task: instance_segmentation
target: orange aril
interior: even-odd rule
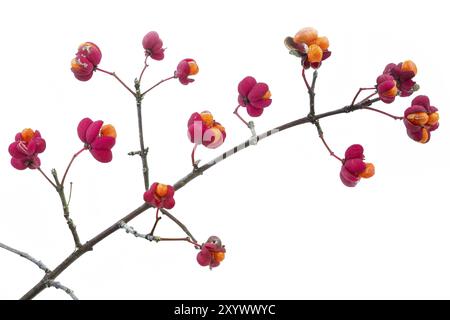
[[[298,44],[301,43],[306,43],[308,46],[314,43],[318,36],[318,32],[314,28],[308,27],[304,28],[297,32],[297,33],[294,37],[294,42]]]
[[[317,63],[322,61],[323,53],[322,49],[317,45],[315,44],[313,44],[309,46],[308,55],[308,59],[310,63]]]
[[[155,192],[157,196],[161,197],[161,198],[166,196],[168,192],[168,186],[164,184],[158,184]]]
[[[101,130],[100,131],[100,135],[103,136],[107,136],[115,138],[117,137],[117,134],[115,129],[113,125],[109,124],[102,126]]]
[[[407,118],[410,122],[416,125],[424,125],[428,122],[429,118],[427,113],[425,112],[417,112],[408,115]]]
[[[25,128],[21,133],[22,140],[23,140],[27,142],[31,141],[31,140],[34,136],[35,132],[31,129],[29,128]]]
[[[223,261],[225,257],[225,253],[223,252],[215,252],[214,255],[214,260],[218,262],[219,262]]]
[[[262,99],[265,100],[270,99],[271,97],[271,93],[269,90],[263,95]]]
[[[190,61],[188,62],[189,66],[189,75],[194,75],[198,73],[199,71],[199,69],[197,63],[194,61]]]
[[[432,113],[428,115],[428,120],[426,124],[431,126],[436,124],[439,120],[439,114],[436,112]]]
[[[422,143],[426,143],[429,139],[429,134],[427,129],[423,128],[422,129],[422,139],[418,142]]]
[[[414,62],[410,60],[407,60],[403,62],[401,69],[401,71],[412,71],[414,74],[415,76],[417,73],[417,67]]]
[[[320,37],[316,39],[314,43],[318,45],[323,51],[327,50],[329,46],[329,41],[327,37]]]
[[[200,114],[201,117],[203,122],[209,127],[214,123],[213,115],[209,112],[207,112],[205,111]]]
[[[366,163],[366,166],[364,171],[360,174],[358,175],[362,178],[371,178],[375,173],[375,168],[373,164],[371,163]]]

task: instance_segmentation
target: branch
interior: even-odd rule
[[[4,244],[0,242],[0,248],[2,248],[8,251],[18,255],[30,261],[46,273],[48,273],[52,271],[41,261],[39,261],[28,254],[19,250],[15,249]]]
[[[78,300],[77,296],[74,293],[74,291],[63,285],[59,282],[55,281],[49,281],[47,284],[48,287],[54,287],[54,288],[62,290],[68,294],[72,299],[73,300]]]
[[[52,271],[46,274],[43,279],[39,282],[20,299],[24,300],[31,299],[44,290],[49,280],[53,280],[57,277],[73,263],[79,258],[87,252],[93,250],[94,246],[121,228],[121,223],[127,223],[132,220],[151,207],[149,204],[145,203],[112,225],[84,244],[71,254]],[[174,184],[174,189],[179,190],[193,180],[218,163],[251,145],[251,139],[246,141],[213,159],[209,162],[184,177]],[[352,106],[348,106],[328,112],[314,116],[316,120],[340,114],[347,113],[362,109],[380,100],[378,97],[374,99],[365,101]],[[270,136],[293,127],[307,123],[311,123],[310,117],[303,117],[279,126],[257,136],[255,140],[259,141]],[[167,215],[163,210],[162,212]]]
[[[174,79],[175,79],[175,75],[171,76],[167,78],[160,81],[142,93],[141,96],[143,96],[161,84],[169,80]]]
[[[133,96],[136,96],[136,93],[131,90],[116,74],[115,72],[111,72],[101,69],[97,67],[96,68],[95,70],[98,71],[105,73],[112,76],[118,80]]]
[[[67,203],[64,191],[64,187],[59,181],[56,170],[52,168],[52,174],[55,180],[56,184],[56,190],[60,198],[63,209],[64,215],[64,217],[69,228],[72,234],[72,235],[75,245],[76,248],[80,248],[82,246],[80,240],[79,236],[76,229],[76,226],[73,221],[70,217],[69,205]]]
[[[307,116],[276,127],[261,134],[255,137],[257,142],[258,142],[275,134],[293,127],[307,123],[313,123],[313,121],[332,116],[345,113],[349,113],[354,111],[363,109],[380,100],[378,97],[374,99],[359,103],[352,106],[348,106],[314,116],[314,120]],[[193,180],[218,163],[226,159],[244,149],[248,148],[252,143],[252,138],[251,138],[213,159],[207,163],[201,166],[196,170],[192,171],[173,185],[175,190],[179,190],[191,181]]]
[[[148,148],[145,147],[143,129],[141,103],[142,105],[143,94],[140,93],[140,82],[136,79],[135,83],[136,93],[135,98],[136,96],[136,101],[138,120],[139,139],[140,145],[140,150],[138,153],[141,158],[142,164],[142,171],[144,179],[145,190],[149,190],[149,172],[147,156],[148,154]],[[137,153],[129,153],[131,156]]]
[[[197,243],[198,242],[185,225],[182,223],[174,216],[169,212],[163,208],[161,208],[160,211],[178,225],[188,236],[193,241]]]

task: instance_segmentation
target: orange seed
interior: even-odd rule
[[[294,37],[294,42],[298,44],[302,43],[306,43],[308,46],[314,43],[318,36],[318,34],[317,30],[311,27],[306,27],[308,28],[304,28],[297,32],[297,33]]]
[[[407,116],[407,119],[412,123],[416,125],[424,125],[428,122],[429,118],[427,113],[425,112],[416,112],[418,113],[413,113]]]
[[[414,62],[410,60],[407,60],[403,62],[401,69],[403,71],[413,71],[414,75],[418,74],[417,73],[417,67]]]
[[[100,131],[100,135],[103,136],[107,136],[115,138],[117,137],[117,134],[115,129],[113,125],[109,124],[102,126],[101,130]]]
[[[225,257],[225,253],[223,252],[215,252],[214,255],[214,260],[218,262],[219,262],[223,261]]]
[[[430,125],[431,125],[431,126],[436,124],[439,120],[439,114],[436,112],[430,114],[428,115],[429,119],[428,117],[428,122],[425,124]]]
[[[22,140],[23,140],[27,142],[31,141],[31,140],[34,136],[35,132],[30,128],[25,128],[21,133]]]
[[[214,121],[213,116],[210,112],[205,111],[200,114],[203,122],[209,127],[213,125]]]
[[[199,71],[198,65],[197,65],[195,61],[189,61],[189,75],[196,75]]]
[[[269,90],[263,95],[262,99],[265,100],[270,99],[271,97],[271,93]]]
[[[168,192],[168,186],[164,184],[158,184],[155,192],[157,196],[161,197],[161,198],[166,196]]]
[[[315,44],[313,44],[309,46],[308,55],[308,59],[310,63],[317,63],[322,61],[323,53],[322,49],[317,45]]]
[[[318,37],[315,41],[314,43],[318,45],[323,51],[327,50],[329,46],[329,41],[327,37]]]
[[[366,163],[366,165],[365,169],[359,176],[362,178],[371,178],[375,173],[375,168],[373,164],[371,163]]]

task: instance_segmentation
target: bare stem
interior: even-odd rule
[[[61,182],[61,185],[64,186],[64,183],[69,170],[72,164],[77,157],[79,155],[84,151],[86,150],[86,147],[82,147],[84,148],[80,150],[74,154],[66,169]]]
[[[72,234],[76,249],[82,247],[79,236],[77,232],[75,223],[73,221],[70,217],[69,205],[68,204],[66,200],[66,198],[64,190],[64,186],[60,183],[58,177],[56,169],[52,169],[52,174],[56,183],[56,190],[60,198],[63,209],[64,217],[69,228]]]
[[[155,224],[154,222],[153,228],[152,228],[150,233],[148,234],[151,236],[153,236],[159,221],[160,219],[161,221],[161,217],[159,215],[159,208],[157,208],[156,211]]]
[[[49,286],[47,287],[51,287],[62,290],[63,291],[69,295],[72,299],[73,300],[78,300],[77,296],[74,293],[74,291],[67,287],[63,285],[59,282],[55,281],[49,281],[47,285]]]
[[[133,96],[136,96],[135,92],[134,92],[119,78],[115,72],[111,72],[101,69],[97,67],[96,68],[95,70],[98,71],[105,73],[112,76],[118,80]]]
[[[197,248],[201,247],[200,246],[198,243],[191,241],[191,239],[187,237],[185,238],[166,238],[158,237],[158,241],[184,241],[188,242],[192,244]]]
[[[307,88],[308,92],[308,94],[311,90],[311,88],[308,81],[306,77],[305,69],[303,67],[302,72],[302,77]]]
[[[44,176],[44,178],[56,189],[57,187],[54,182],[52,182],[48,176],[44,173],[40,167],[36,169]]]
[[[148,190],[149,186],[149,170],[147,156],[148,152],[148,148],[145,148],[144,137],[142,117],[142,102],[143,96],[140,92],[140,84],[136,79],[135,83],[136,93],[135,98],[136,96],[136,103],[138,119],[139,141],[140,145],[140,149],[139,154],[141,158],[142,164],[142,171],[144,179],[145,190]]]
[[[377,88],[373,87],[369,87],[371,88],[360,88],[356,94],[351,104],[353,106],[355,104],[356,100],[361,92],[367,90],[374,90]]]
[[[147,54],[144,62],[144,66],[141,72],[138,82],[141,83],[142,78],[144,73],[148,67],[149,66],[147,62],[149,56]]]
[[[326,141],[323,136],[323,132],[319,137],[328,151],[330,155],[338,160],[343,163],[344,160],[337,156],[328,145]]]
[[[193,168],[195,169],[197,166],[195,159],[195,153],[198,145],[195,142],[193,149],[191,153],[191,160]]]
[[[369,107],[370,106],[366,106],[361,109],[364,109],[376,112],[387,116],[390,117],[395,120],[403,120],[403,117],[399,116],[396,116],[391,114],[378,109]]]
[[[169,80],[174,79],[176,78],[174,74],[173,76],[171,76],[167,78],[160,81],[145,91],[141,94],[143,96],[161,84]]]
[[[0,242],[0,248],[2,248],[10,252],[18,255],[28,260],[33,263],[42,270],[46,273],[48,273],[51,271],[43,262],[38,260],[34,258],[30,255],[26,253],[8,246]]]
[[[238,111],[241,106],[239,104],[234,111],[233,113],[249,128],[250,128],[250,124],[245,120],[240,115]]]
[[[160,210],[163,214],[169,218],[179,226],[194,242],[198,242],[186,226],[178,220],[178,219],[165,209],[161,208]]]

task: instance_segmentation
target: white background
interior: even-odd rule
[[[330,144],[340,156],[351,143],[363,143],[367,160],[376,164],[376,176],[352,189],[343,186],[339,178],[340,163],[328,156],[311,124],[297,127],[272,137],[224,161],[176,193],[173,213],[183,221],[201,242],[214,233],[220,236],[228,249],[224,263],[213,271],[200,267],[195,260],[196,250],[186,243],[150,243],[118,231],[72,265],[58,279],[83,299],[148,299],[285,298],[289,299],[450,298],[449,216],[448,203],[449,160],[448,99],[448,19],[444,1],[248,1],[70,1],[18,1],[3,3],[0,13],[1,46],[0,91],[0,241],[30,253],[53,268],[73,250],[72,238],[64,221],[58,196],[36,171],[19,172],[11,167],[7,148],[16,133],[26,127],[40,130],[48,145],[41,157],[45,172],[56,166],[61,175],[72,154],[83,146],[75,133],[79,120],[86,116],[114,124],[119,134],[112,164],[99,164],[86,152],[75,162],[68,180],[75,182],[70,210],[84,242],[141,204],[143,188],[139,157],[127,157],[127,152],[139,148],[134,99],[112,77],[98,73],[86,84],[74,79],[69,65],[79,43],[92,40],[103,50],[102,68],[116,72],[130,85],[143,66],[142,36],[150,30],[158,31],[167,49],[163,62],[153,62],[144,78],[144,88],[172,74],[179,60],[187,57],[196,59],[201,70],[194,83],[184,87],[175,79],[153,91],[144,101],[145,140],[150,148],[150,181],[173,183],[189,172],[191,145],[186,137],[186,122],[192,112],[208,109],[227,129],[227,142],[218,150],[198,149],[197,157],[206,161],[249,137],[249,131],[231,114],[237,102],[237,84],[247,74],[269,83],[274,102],[255,123],[259,132],[307,114],[308,100],[300,75],[299,60],[289,55],[283,44],[284,36],[293,35],[302,27],[313,26],[330,39],[331,58],[320,69],[317,87],[317,111],[322,112],[347,105],[359,87],[372,85],[387,63],[413,59],[420,69],[416,79],[436,107],[440,108],[441,126],[425,146],[410,140],[402,123],[365,110],[325,119],[321,123]],[[0,299],[17,299],[41,279],[43,273],[25,259],[0,250]],[[149,231],[155,215],[150,210],[131,223],[141,232]],[[400,116],[413,98],[401,98],[391,105],[375,105]],[[168,219],[162,219],[157,234],[161,236],[184,236]],[[39,295],[39,299],[67,299],[65,293],[50,288]]]

